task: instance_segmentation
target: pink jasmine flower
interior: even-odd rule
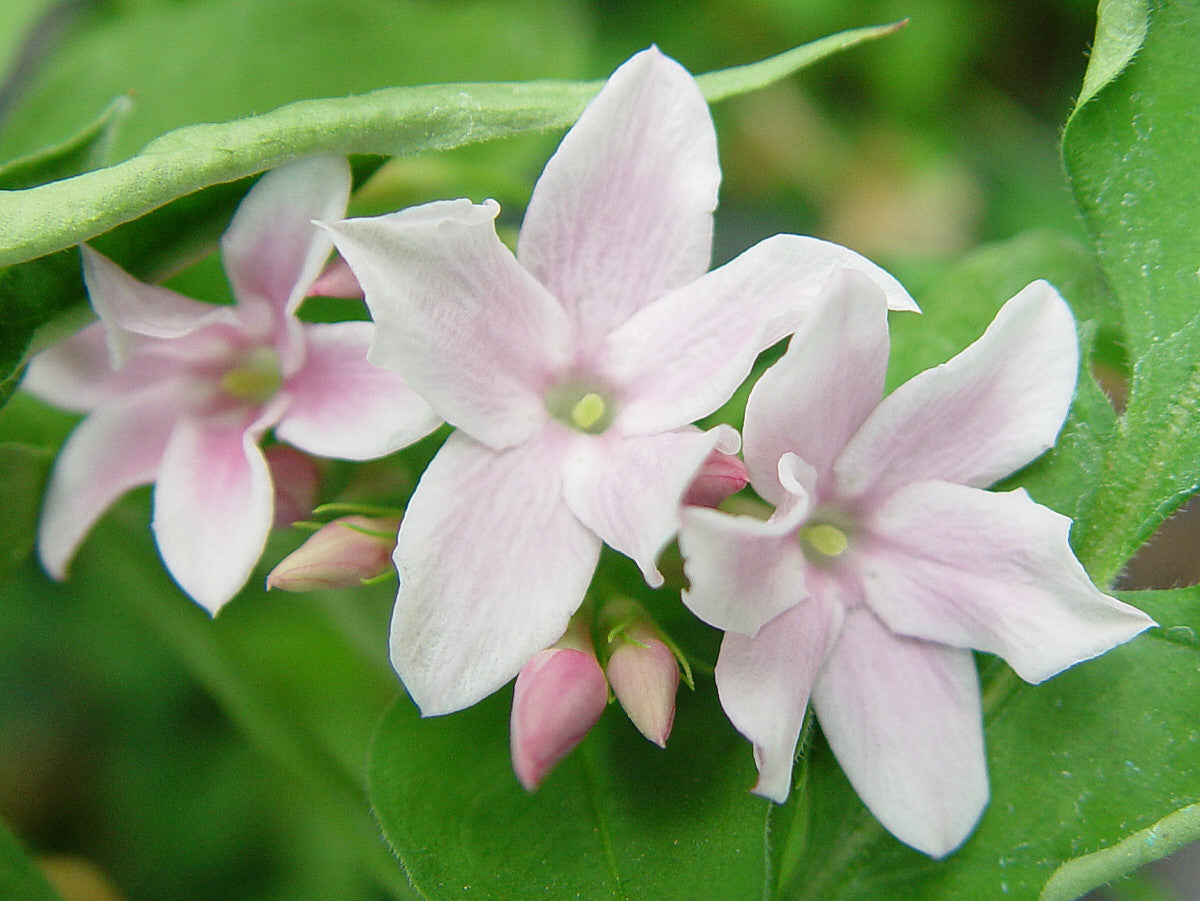
[[[335,242],[358,278],[379,329],[370,359],[402,375],[456,429],[423,475],[401,525],[395,556],[401,583],[392,623],[391,652],[394,665],[424,715],[445,713],[473,704],[512,678],[532,655],[558,638],[585,595],[603,542],[635,560],[652,585],[662,582],[654,561],[676,530],[680,498],[711,451],[736,452],[738,436],[727,426],[702,432],[690,424],[718,408],[746,376],[759,352],[795,329],[835,265],[863,270],[881,283],[891,305],[911,309],[914,303],[895,280],[846,248],[799,236],[775,236],[707,275],[719,173],[713,123],[695,82],[680,66],[651,48],[620,67],[561,143],[535,187],[514,256],[496,237],[497,203],[435,202],[386,216],[329,224]]]
[[[293,315],[332,247],[327,235],[310,223],[344,213],[350,186],[349,166],[340,158],[312,158],[270,172],[246,195],[220,245],[237,304],[229,307],[199,303],[167,289],[140,282],[88,247],[82,247],[85,281],[100,321],[35,358],[23,387],[52,403],[89,414],[67,440],[53,471],[40,522],[38,545],[42,562],[53,577],[62,578],[78,546],[99,516],[129,488],[154,482],[153,532],[165,564],[181,587],[213,613],[242,587],[259,557],[272,525],[274,500],[268,464],[258,443],[268,431],[298,448],[322,456],[364,460],[393,452],[432,431],[440,421],[397,375],[366,363],[365,355],[375,328],[370,322],[306,325]]]
[[[608,683],[595,655],[587,622],[576,616],[565,634],[551,647],[535,654],[521,669],[516,679],[510,723],[510,748],[515,775],[526,790],[534,791],[554,767],[580,743],[602,714],[608,702]]]
[[[903,842],[937,858],[948,854],[970,834],[988,799],[979,688],[971,648],[1002,656],[1024,680],[1036,683],[1126,641],[1153,624],[1149,616],[1096,590],[1068,546],[1069,519],[1033,502],[1024,491],[990,492],[982,489],[1030,462],[1053,444],[1073,396],[1079,359],[1072,313],[1051,286],[1035,281],[1007,303],[981,338],[948,362],[916,377],[881,400],[888,350],[885,314],[877,287],[857,273],[843,272],[828,300],[792,338],[788,352],[755,385],[747,405],[744,429],[746,463],[754,490],[777,509],[768,521],[689,507],[679,537],[691,586],[684,602],[704,620],[726,631],[716,669],[719,696],[734,725],[753,742],[760,777],[754,791],[782,803],[790,790],[794,748],[810,698],[825,737],[859,795],[884,826]]]

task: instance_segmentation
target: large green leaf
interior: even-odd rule
[[[1099,582],[1108,583],[1163,519],[1200,486],[1200,256],[1200,213],[1195,203],[1196,172],[1200,171],[1200,93],[1196,92],[1194,59],[1200,44],[1200,8],[1187,0],[1150,3],[1112,0],[1102,6],[1094,56],[1083,96],[1066,129],[1064,149],[1074,192],[1094,237],[1100,262],[1122,308],[1131,375],[1127,410],[1105,451],[1103,478],[1089,514],[1079,523],[1077,549]]]
[[[710,681],[694,694],[682,691],[674,732],[665,752],[645,741],[614,704],[577,750],[562,762],[534,794],[525,793],[512,773],[507,743],[511,691],[500,692],[466,711],[423,721],[408,698],[399,699],[382,722],[372,754],[369,778],[376,815],[415,886],[427,897],[503,899],[555,898],[676,899],[761,897],[766,876],[764,825],[768,803],[747,792],[754,780],[750,749],[724,720]]]
[[[976,832],[961,849],[942,862],[931,861],[888,836],[855,797],[823,742],[818,742],[804,763],[809,802],[780,809],[773,816],[773,834],[788,835],[792,817],[803,817],[804,851],[777,897],[792,899],[947,899],[1014,898],[1072,898],[1167,853],[1200,833],[1193,807],[1200,799],[1200,698],[1186,687],[1193,683],[1199,658],[1195,635],[1200,628],[1200,589],[1128,594],[1123,598],[1151,610],[1163,626],[1100,658],[1080,665],[1040,685],[1008,690],[1012,674],[1002,667],[985,696],[991,801]]]
[[[60,897],[49,885],[27,856],[15,837],[4,822],[0,820],[0,898],[28,901],[61,901]]]

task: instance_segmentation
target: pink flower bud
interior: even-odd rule
[[[363,289],[344,258],[339,256],[330,261],[308,290],[307,296],[360,299],[364,297]]]
[[[606,605],[601,615],[601,623],[608,628],[608,656],[606,674],[613,692],[633,723],[647,739],[664,748],[673,724],[676,694],[680,678],[679,663],[673,650],[663,639],[662,634],[640,605],[626,599],[617,599]]]
[[[520,672],[516,680],[510,724],[510,743],[513,767],[518,780],[529,791],[534,791],[553,767],[581,741],[603,712],[608,702],[608,688],[605,677],[592,649],[586,625],[577,629],[574,619],[571,627],[560,643],[533,656]]]
[[[314,505],[321,476],[321,467],[313,458],[288,445],[278,444],[265,448],[264,453],[271,475],[274,492],[274,528],[286,528],[309,515]]]
[[[295,591],[305,591],[330,588],[358,587],[364,580],[375,578],[388,571],[395,545],[399,519],[392,517],[373,518],[352,514],[327,523],[295,551],[279,563],[268,576],[267,587]]]
[[[685,493],[682,501],[683,505],[714,508],[722,501],[744,487],[749,481],[748,472],[741,458],[735,455],[726,454],[713,450],[705,460],[699,472]]]

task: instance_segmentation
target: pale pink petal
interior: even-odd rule
[[[882,493],[898,485],[932,478],[984,487],[1020,468],[1052,446],[1066,416],[1074,391],[1078,366],[1078,348],[1073,316],[1065,303],[1050,284],[1035,281],[1005,304],[983,336],[947,363],[921,373],[884,399],[849,443],[834,469],[844,494]]]
[[[848,610],[838,641],[829,654],[813,691],[813,706],[822,731],[857,794],[885,828],[903,842],[936,858],[944,857],[963,842],[975,826],[987,802],[988,792],[978,680],[972,652],[894,635],[864,606]]]
[[[881,399],[888,358],[888,336],[884,296],[876,284],[862,273],[851,270],[838,270],[830,279],[825,297],[792,337],[787,352],[757,380],[746,404],[744,431],[746,465],[756,492],[775,505],[788,495],[778,478],[778,463],[783,454],[794,453],[815,469],[818,492],[829,487],[828,471],[849,438]],[[818,495],[817,505],[827,499]]]
[[[332,247],[329,235],[314,225],[313,220],[339,219],[345,212],[351,185],[349,165],[342,157],[318,156],[297,161],[267,172],[244,197],[221,241],[222,259],[236,298],[248,318],[272,323],[298,306],[319,273]]]
[[[256,441],[270,420],[253,423],[232,416],[227,419],[181,419],[167,445],[155,487],[152,525],[159,551],[171,575],[185,592],[214,614],[244,586],[261,554],[273,522],[273,492],[267,463]]]
[[[598,559],[600,540],[577,520],[564,503],[558,474],[565,449],[561,434],[550,430],[517,447],[499,453],[455,431],[425,471],[402,520],[395,559],[400,577],[400,589],[392,619],[391,650],[393,664],[424,715],[444,714],[472,705],[510,680],[533,655],[560,638],[583,598]]]
[[[664,581],[656,566],[656,559],[678,529],[682,497],[707,456],[715,448],[727,453],[737,451],[740,439],[730,426],[720,426],[704,433],[692,428],[656,435],[627,438],[610,433],[598,437],[572,436],[573,445],[563,467],[563,494],[569,507],[582,522],[610,546],[635,560],[650,585],[658,587]]]
[[[104,323],[95,322],[40,352],[30,362],[21,387],[38,398],[60,408],[76,412],[90,411],[104,402],[115,399],[125,393],[113,387],[113,371]]]
[[[233,307],[208,304],[192,300],[171,290],[139,281],[104,256],[86,246],[81,246],[84,278],[91,304],[106,328],[112,365],[119,368],[146,339],[172,339],[191,334],[207,325],[220,324],[232,325],[238,322],[237,312]]]
[[[811,693],[822,663],[837,635],[842,617],[841,606],[821,591],[771,620],[753,637],[728,631],[723,639],[715,674],[721,705],[735,727],[752,742],[759,776],[753,791],[782,804],[790,793],[795,749]]]
[[[81,422],[67,440],[55,464],[41,512],[38,537],[38,552],[43,565],[54,578],[64,578],[67,567],[81,541],[105,510],[128,490],[154,481],[168,440],[178,415],[178,403],[173,386],[169,384],[100,406]]]
[[[535,187],[520,234],[518,252],[521,261],[568,309],[588,349],[645,304],[703,274],[710,264],[712,221],[720,178],[715,133],[706,103],[692,77],[676,63],[652,48],[637,55],[617,69],[562,142]]]
[[[753,636],[769,621],[808,596],[806,573],[808,566],[795,532],[810,510],[810,498],[804,491],[789,495],[766,522],[746,515],[733,516],[702,508],[684,508],[679,542],[690,587],[682,593],[683,603],[704,621],[717,628]]]
[[[309,288],[308,296],[316,296],[359,299],[363,298],[363,289],[344,258],[338,256],[325,267]]]
[[[383,456],[410,444],[437,428],[442,420],[395,373],[372,365],[365,358],[376,328],[367,321],[305,326],[307,352],[302,368],[287,381],[283,389],[290,401],[276,429],[277,437],[313,454],[342,459],[363,460]]]
[[[369,357],[373,363],[398,373],[447,421],[461,428],[480,441],[499,450],[521,442],[548,420],[543,397],[554,376],[569,363],[570,329],[563,308],[517,263],[495,234],[493,222],[499,207],[493,202],[476,206],[465,200],[430,204],[371,219],[353,219],[326,225],[363,286],[378,331]]]
[[[828,282],[836,269],[854,269],[878,284],[892,309],[915,309],[915,304],[896,280],[864,258],[839,245],[792,235],[777,235],[755,245],[734,260],[642,309],[608,337],[604,347],[603,371],[622,397],[616,423],[628,433],[652,433],[692,422],[716,410],[746,378],[760,352],[794,331],[815,309],[827,293],[840,289]]]
[[[871,547],[863,559],[863,581],[868,603],[893,631],[959,647],[973,648],[1002,656],[1024,680],[1035,683],[1123,643],[1155,623],[1146,614],[1097,590],[1068,546],[1069,519],[1033,502],[1022,490],[998,493],[938,481],[902,487],[870,517]]]
[[[583,738],[603,713],[608,701],[608,685],[594,653],[573,648],[554,647],[538,652],[520,671],[516,679],[510,723],[510,745],[513,768],[525,790],[534,791],[549,773]]]

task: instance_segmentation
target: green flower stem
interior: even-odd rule
[[[117,165],[29,189],[0,192],[0,266],[28,260],[81,243],[207,185],[232,181],[304,156],[320,153],[397,155],[450,148],[512,134],[570,126],[600,86],[599,82],[548,82],[459,84],[387,88],[352,97],[302,101],[256,116],[225,123],[191,125],[160,136],[141,153]],[[710,73],[697,79],[710,102],[762,87],[830,54],[895,31],[898,24],[845,31],[756,63]]]

